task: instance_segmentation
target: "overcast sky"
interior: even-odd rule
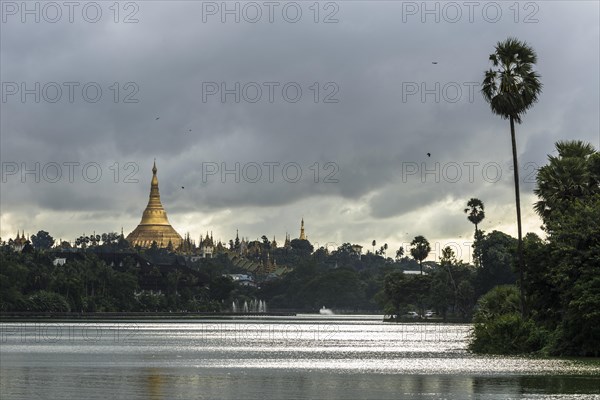
[[[371,248],[371,240],[389,244],[390,254],[417,235],[428,237],[435,251],[429,259],[438,259],[440,248],[456,242],[458,255],[466,260],[474,228],[462,211],[471,196],[483,200],[487,213],[481,229],[516,234],[509,123],[492,114],[478,90],[495,44],[513,35],[535,48],[544,92],[517,130],[525,231],[541,233],[539,219],[533,214],[535,169],[545,163],[557,140],[582,139],[600,147],[599,105],[599,6],[597,1],[477,2],[416,2],[372,1],[228,2],[172,1],[104,2],[51,3],[2,1],[1,46],[2,95],[0,152],[2,167],[0,235],[5,241],[21,229],[31,235],[43,228],[56,238],[71,240],[84,233],[134,230],[148,199],[152,162],[156,159],[162,201],[174,229],[195,239],[207,231],[226,242],[237,232],[252,240],[265,234],[282,242],[287,232],[298,238],[300,219],[304,217],[308,238],[317,246],[335,247],[347,241]]]

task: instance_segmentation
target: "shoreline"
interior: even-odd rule
[[[151,320],[188,319],[192,320],[201,319],[212,319],[216,318],[225,319],[236,319],[242,317],[278,317],[295,316],[298,314],[291,312],[260,312],[243,313],[221,312],[102,312],[86,313],[58,312],[2,312],[0,315],[0,322],[23,321],[39,321],[84,320]]]

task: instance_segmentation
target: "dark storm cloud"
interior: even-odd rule
[[[94,186],[81,179],[51,186],[24,184],[11,175],[2,185],[3,236],[18,228],[80,233],[81,226],[66,218],[49,226],[15,226],[27,222],[19,216],[26,210],[57,212],[92,211],[120,216],[113,229],[125,222],[130,230],[137,223],[147,198],[152,160],[157,159],[161,192],[171,219],[195,233],[205,230],[207,222],[228,235],[238,225],[254,233],[295,228],[302,214],[313,219],[313,239],[368,240],[378,232],[400,241],[394,226],[419,214],[430,235],[453,235],[452,229],[463,217],[461,205],[471,197],[480,197],[492,211],[512,205],[512,177],[508,122],[492,115],[473,83],[480,83],[495,43],[511,34],[529,42],[537,51],[544,90],[539,102],[517,127],[524,196],[533,192],[532,167],[544,164],[556,140],[578,138],[600,145],[598,118],[598,5],[590,2],[561,3],[537,2],[536,23],[522,23],[532,10],[522,8],[518,17],[506,6],[498,23],[487,22],[478,9],[471,24],[466,9],[458,23],[435,22],[431,16],[422,24],[420,14],[402,15],[408,2],[338,2],[337,24],[314,23],[305,3],[301,22],[289,24],[276,13],[274,23],[220,22],[220,16],[210,16],[202,23],[202,2],[168,3],[139,1],[138,24],[114,23],[107,8],[101,22],[22,23],[10,18],[2,26],[2,82],[59,82],[98,83],[103,97],[96,103],[87,102],[77,89],[75,101],[35,102],[29,96],[23,104],[17,94],[2,104],[1,151],[2,162],[33,163],[96,162],[103,168],[103,180]],[[254,103],[228,95],[224,104],[218,94],[203,97],[203,83],[229,87],[255,82],[263,89],[261,100]],[[281,87],[288,82],[302,87],[302,97],[295,104],[282,97]],[[435,95],[407,95],[406,88],[433,88],[437,83],[451,91]],[[206,174],[208,166],[232,168],[240,162],[240,183],[232,175]],[[296,183],[280,170],[291,162],[301,168],[302,178]],[[254,164],[262,166],[262,177],[255,183],[243,178],[243,167],[250,173]],[[503,174],[497,182],[482,174],[482,167],[497,164]],[[135,164],[138,183],[123,183],[126,162]],[[269,101],[265,82],[278,82],[273,103]],[[120,174],[116,184],[110,167],[117,161]],[[265,165],[277,163],[272,183]],[[459,180],[450,174],[455,163],[462,169]],[[476,165],[473,180],[467,177],[470,166]],[[420,176],[427,167],[440,172]],[[338,102],[324,103],[326,95]],[[416,164],[417,173],[405,175]],[[114,82],[119,90],[116,103]]]

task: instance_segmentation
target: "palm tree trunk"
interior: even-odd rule
[[[478,237],[477,232],[478,234],[478,228],[476,223],[475,226],[474,243],[474,248]],[[474,259],[474,263],[476,267],[480,267],[481,264],[480,263],[479,257],[478,257]]]
[[[519,271],[520,304],[521,308],[521,313],[524,318],[526,315],[526,311],[523,285],[524,273],[522,251],[522,227],[521,218],[520,201],[519,178],[517,155],[516,139],[514,121],[514,119],[511,115],[510,119],[511,137],[512,142],[513,164],[514,176],[515,194],[517,218],[518,236],[517,259],[517,267]]]
[[[476,264],[476,267],[481,267],[482,265],[482,255],[480,251],[476,259],[474,259],[474,263]],[[477,242],[479,239],[478,232],[479,234],[478,228],[478,224],[475,224],[475,231],[474,242],[474,246],[479,245],[479,243]]]

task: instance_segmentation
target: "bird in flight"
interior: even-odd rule
[[[184,189],[184,186],[181,186],[181,189]]]
[[[155,120],[159,120],[160,117],[156,117]]]
[[[428,152],[427,155],[429,157],[431,157],[431,153]]]
[[[437,61],[433,61],[433,62],[431,63],[435,65],[439,63]]]

